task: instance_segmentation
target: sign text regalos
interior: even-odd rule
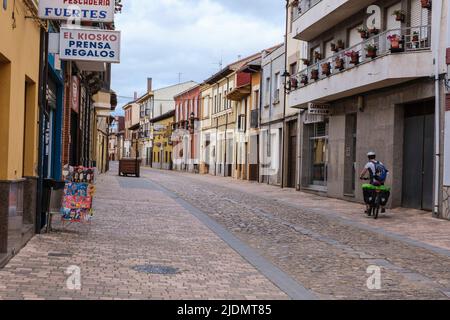
[[[115,0],[39,0],[39,19],[60,20],[79,19],[81,21],[114,22],[115,4]]]
[[[120,63],[120,31],[111,31],[92,29],[75,29],[62,27],[60,31],[60,60],[74,60],[89,61],[111,63]]]

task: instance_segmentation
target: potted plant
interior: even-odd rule
[[[314,57],[316,61],[318,61],[322,59],[322,54],[320,52],[316,51],[314,53]]]
[[[311,79],[316,80],[320,79],[319,78],[319,70],[317,69],[312,69],[311,72]]]
[[[365,48],[366,52],[367,50],[366,56],[367,58],[371,58],[374,59],[377,55],[377,49],[376,45],[372,44],[368,44]]]
[[[298,81],[296,77],[294,76],[293,75],[290,79],[290,83],[291,89],[297,89],[298,87]]]
[[[345,42],[344,44],[343,40],[338,40],[337,43],[337,48],[341,50],[343,50],[345,47]]]
[[[321,66],[322,70],[322,74],[328,76],[331,74],[331,70],[330,70],[331,68],[330,63],[323,63]]]
[[[305,66],[308,66],[312,63],[307,59],[304,58],[302,59],[301,60]]]
[[[343,71],[341,70],[345,69],[344,59],[340,57],[336,57],[335,62],[335,69],[340,70],[338,71]]]
[[[387,37],[388,39],[391,43],[391,49],[390,47],[391,52],[397,52],[402,51],[401,42],[402,42],[400,38],[397,34],[392,34]]]
[[[431,9],[432,5],[432,0],[421,0],[421,4],[422,8],[424,8]]]
[[[360,34],[362,39],[366,39],[369,38],[369,33],[367,29],[363,27],[358,28],[357,30]]]
[[[394,14],[392,15],[396,17],[396,21],[404,22],[405,20],[406,15],[404,11],[402,10],[396,10],[392,13]]]
[[[378,29],[374,27],[368,30],[369,34],[373,35],[377,35],[379,33],[379,29]]]
[[[305,85],[309,84],[308,83],[308,76],[304,74],[304,75],[301,76],[300,84],[301,83]]]
[[[355,51],[349,51],[345,53],[346,56],[350,58],[351,58],[351,59],[350,63],[356,65],[359,63],[359,52]]]
[[[331,47],[331,51],[336,52],[339,50],[336,44],[335,43],[331,43],[330,46]]]
[[[412,35],[412,42],[419,42],[419,33],[416,31],[414,31]]]

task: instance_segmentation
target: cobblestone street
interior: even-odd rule
[[[141,179],[118,177],[116,165],[112,165],[110,174],[99,176],[95,201],[96,214],[91,226],[73,225],[63,229],[55,222],[56,232],[36,236],[0,272],[0,299],[414,299],[448,299],[450,292],[450,247],[445,240],[450,231],[450,224],[415,212],[394,211],[376,221],[363,217],[361,205],[307,195],[291,190],[282,190],[271,186],[230,180],[226,178],[144,169]],[[80,268],[81,290],[68,290],[66,270],[72,265]],[[367,289],[368,266],[381,267],[381,290]],[[150,266],[174,267],[175,274],[150,274],[141,271]],[[426,237],[431,229],[435,237]]]

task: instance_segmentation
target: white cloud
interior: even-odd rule
[[[193,80],[200,82],[218,70],[218,63],[222,56],[224,66],[236,60],[238,55],[246,56],[283,41],[284,21],[284,2],[277,0],[130,0],[125,0],[123,13],[116,15],[116,28],[122,32],[121,64],[113,66],[113,88],[121,96],[131,97],[134,91],[145,92],[146,77],[153,77],[155,88],[178,83],[178,72],[182,73],[182,81]]]

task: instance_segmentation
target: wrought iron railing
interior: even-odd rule
[[[309,64],[309,66],[291,77],[291,90],[301,88],[310,84],[340,73],[371,61],[377,58],[393,53],[426,50],[431,48],[431,25],[426,26],[412,27],[388,30],[370,37],[354,46],[344,49],[340,49],[333,55]],[[376,52],[369,49],[376,47]],[[394,40],[398,39],[398,43]]]

